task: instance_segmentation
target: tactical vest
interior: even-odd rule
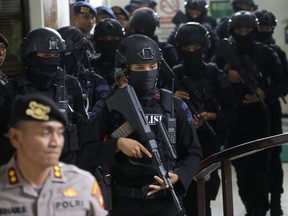
[[[144,112],[148,123],[150,126],[156,137],[156,140],[158,144],[158,149],[163,157],[161,158],[164,163],[167,170],[172,170],[174,165],[175,165],[175,161],[170,160],[167,155],[167,150],[163,144],[161,136],[156,125],[157,121],[161,120],[165,115],[170,115],[172,112],[171,108],[172,98],[172,93],[169,91],[161,88],[160,93],[160,98],[155,98],[150,101],[146,103],[141,103]],[[150,159],[145,159],[138,162],[142,163],[147,164],[147,166],[143,165],[138,165],[132,164],[128,157],[122,153],[119,153],[116,157],[117,164],[113,170],[113,174],[119,173],[131,176],[148,176],[155,175],[156,171],[149,165]],[[115,125],[119,127],[123,122],[123,117],[115,112],[114,117],[115,121]],[[139,135],[134,131],[132,134],[127,137],[134,139],[139,140]],[[172,148],[176,149],[176,146],[172,146]],[[137,159],[132,163],[136,162],[137,164]],[[114,130],[118,129],[116,126]]]

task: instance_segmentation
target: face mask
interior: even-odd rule
[[[233,37],[236,43],[236,46],[240,53],[243,54],[248,54],[253,52],[253,45],[254,41],[256,38],[256,34],[253,30],[252,32],[244,36],[239,35],[235,33],[232,34]]]
[[[76,75],[75,72],[77,72],[77,68],[78,68],[76,64],[77,62],[72,52],[71,54],[62,56],[61,59],[61,64],[64,69],[65,66],[65,69],[67,73],[67,74],[72,75]]]
[[[237,44],[241,45],[244,44],[242,45],[249,44],[249,45],[256,39],[256,35],[254,31],[253,31],[248,34],[243,36],[241,35],[235,34],[237,33],[232,33],[232,35]]]
[[[116,51],[118,47],[121,42],[121,40],[107,41],[102,40],[98,40],[95,49],[96,47],[97,52],[101,53],[101,56],[115,56]]]
[[[269,44],[273,43],[273,39],[272,36],[273,32],[259,32],[257,35],[257,37],[258,41],[263,42],[261,43]]]
[[[129,76],[129,82],[133,87],[134,88],[136,93],[139,98],[144,100],[146,99],[150,99],[155,96],[153,94],[153,93],[155,89],[157,81],[158,75],[158,69],[155,70],[139,72],[139,71],[136,72],[130,71]]]
[[[183,59],[184,65],[189,65],[193,67],[197,67],[203,65],[203,59],[204,49],[199,49],[193,52],[185,52],[181,51],[182,61]]]
[[[137,29],[135,30],[135,34],[141,34],[149,37],[152,38],[154,37],[154,32],[155,34],[156,27],[152,28],[146,29],[143,31]]]
[[[61,58],[59,57],[47,58],[43,58],[36,56],[35,61],[35,65],[37,69],[38,67],[41,71],[45,72],[49,72],[47,73],[58,70],[60,64]]]
[[[31,59],[28,59],[28,67],[29,67],[28,71],[28,75],[33,84],[37,87],[41,89],[45,89],[50,88],[54,81],[56,75],[58,71],[60,62],[60,57],[46,58],[41,58],[36,56],[32,56]]]

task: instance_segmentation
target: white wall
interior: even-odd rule
[[[42,4],[43,6],[43,1],[50,1],[48,0],[29,0],[30,20],[31,29],[39,28],[44,26],[44,14]],[[69,11],[69,0],[57,0],[57,8],[58,26],[59,28],[70,24]]]

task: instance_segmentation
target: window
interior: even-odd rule
[[[6,58],[4,64],[0,67],[1,71],[5,73],[9,77],[11,77],[17,73],[23,68],[20,53],[20,46],[24,35],[29,25],[29,18],[27,10],[28,6],[28,0],[0,0],[0,33],[4,35],[9,41],[9,46],[7,50]]]

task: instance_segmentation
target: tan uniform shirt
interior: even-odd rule
[[[20,173],[15,164],[14,156],[7,165],[0,167],[0,215],[35,216],[55,216],[59,215],[64,216],[102,216],[107,215],[107,211],[103,209],[103,200],[100,188],[94,177],[89,173],[80,169],[75,166],[62,163],[51,168],[51,172],[49,176],[38,192],[34,189],[22,178]]]

